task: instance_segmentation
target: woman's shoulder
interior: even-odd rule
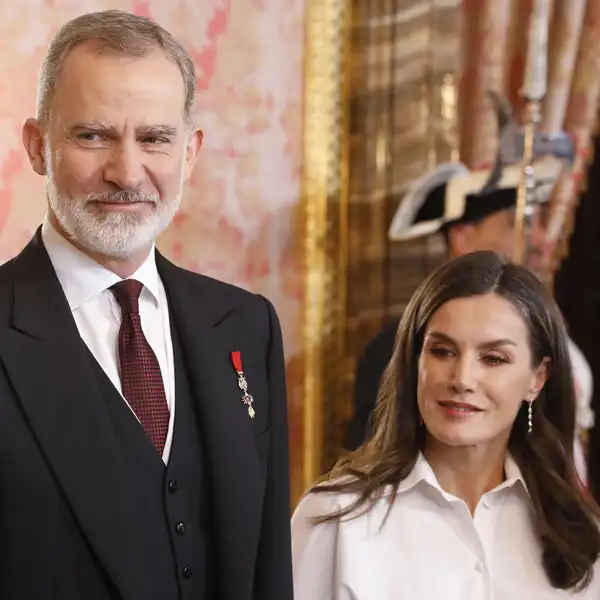
[[[389,502],[387,486],[375,493],[366,503],[358,503],[362,492],[358,489],[354,490],[352,484],[355,480],[348,476],[339,478],[319,483],[306,492],[299,502],[294,512],[294,519],[307,519],[314,522],[320,518],[342,512],[345,518],[353,519],[364,513],[366,509],[371,508],[381,500],[385,498]],[[356,504],[360,505],[355,509]]]
[[[357,494],[331,489],[329,488],[343,482],[337,480],[319,483],[307,491],[300,500],[294,512],[294,517],[301,517],[310,519],[314,519],[342,510],[353,503],[357,499]]]
[[[335,518],[325,521],[319,521],[324,517],[337,513],[347,501],[344,493],[322,489],[327,484],[320,484],[308,490],[297,505],[292,518],[292,553],[294,576],[294,595],[298,598],[316,600],[326,600],[334,597],[336,586],[335,576],[339,538],[339,520]]]

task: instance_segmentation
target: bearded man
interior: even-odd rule
[[[36,116],[23,125],[23,143],[34,172],[46,179],[48,215],[28,246],[0,270],[0,597],[10,599],[112,600],[286,600],[292,598],[289,522],[288,459],[285,376],[280,326],[272,304],[265,298],[174,266],[155,249],[155,239],[173,219],[202,143],[202,133],[193,120],[196,76],[191,58],[170,33],[148,19],[115,10],[84,15],[65,24],[50,43],[40,71]]]

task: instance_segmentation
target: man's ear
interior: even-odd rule
[[[23,125],[22,130],[22,141],[30,162],[32,169],[39,175],[45,176],[47,174],[44,156],[44,143],[42,129],[39,122],[34,118],[28,118]]]
[[[473,233],[473,225],[466,223],[459,223],[451,226],[448,230],[448,241],[450,253],[453,257],[460,256],[470,252],[472,248],[472,244],[471,240]]]
[[[185,159],[185,179],[188,180],[191,176],[201,147],[203,142],[203,131],[198,128],[194,128],[188,135]]]

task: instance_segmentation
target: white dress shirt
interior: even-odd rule
[[[347,494],[307,494],[299,504],[292,519],[292,545],[295,600],[554,600],[575,597],[581,600],[598,600],[600,596],[599,563],[596,563],[594,580],[584,592],[575,595],[551,586],[542,567],[540,550],[529,515],[530,501],[520,470],[511,458],[507,458],[505,468],[507,479],[498,487],[482,496],[473,517],[465,502],[442,490],[430,466],[421,454],[411,474],[401,484],[387,519],[383,521],[389,506],[391,487],[369,512],[354,519],[315,525],[311,519],[349,505],[353,498]]]
[[[122,396],[118,350],[118,335],[121,323],[121,309],[109,287],[122,280],[119,276],[106,269],[88,257],[59,235],[47,218],[42,226],[42,239],[68,302],[81,337],[108,377]],[[157,358],[161,370],[170,416],[168,431],[162,461],[168,462],[172,442],[175,408],[174,364],[167,298],[164,287],[157,270],[155,259],[155,248],[153,247],[147,259],[131,277],[141,282],[144,286],[140,295],[139,308],[142,329]]]

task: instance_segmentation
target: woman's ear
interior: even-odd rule
[[[551,359],[548,357],[544,357],[535,371],[533,378],[529,397],[534,400],[538,397],[546,382],[549,376],[551,364]]]

